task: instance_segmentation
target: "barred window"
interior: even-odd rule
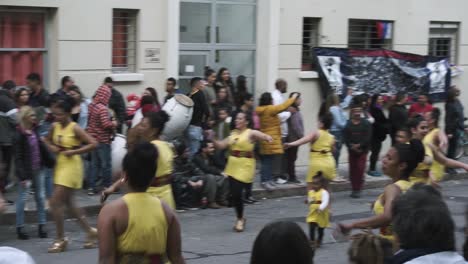
[[[136,64],[137,26],[137,10],[113,9],[113,28],[112,51],[112,70],[114,73],[125,72],[136,72]]]
[[[429,48],[428,55],[441,57],[445,57],[449,59],[451,63],[457,63],[458,56],[457,45],[458,41],[459,23],[449,22],[430,22],[429,41]]]
[[[316,68],[313,61],[312,53],[311,48],[319,46],[319,28],[320,18],[304,17],[303,20],[302,48],[302,62],[301,71],[312,71]]]
[[[380,48],[390,49],[392,48],[393,36],[393,22],[389,21],[373,20],[349,19],[348,38],[348,48],[375,49],[382,49]]]

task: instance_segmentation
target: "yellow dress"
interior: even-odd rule
[[[333,146],[335,139],[333,135],[326,130],[319,130],[319,137],[315,142],[311,144],[310,150],[309,167],[306,180],[308,182],[312,182],[313,177],[320,171],[322,171],[324,177],[328,180],[333,180],[336,176],[336,163],[334,158],[332,154]]]
[[[418,165],[409,178],[410,182],[414,183],[412,184],[419,183],[428,183],[430,179],[429,178],[429,173],[432,165],[422,162],[418,164]],[[425,156],[429,156],[429,157],[433,158],[433,154],[431,149],[423,140],[423,143],[425,151]]]
[[[173,165],[174,153],[169,143],[163,141],[157,140],[150,142],[157,147],[159,156],[157,162],[157,169],[155,177],[158,177],[167,175],[171,175],[173,172]],[[175,202],[173,196],[172,188],[170,184],[159,187],[148,187],[147,192],[157,197],[162,200],[166,203],[173,209],[175,209]]]
[[[118,237],[117,246],[119,263],[152,263],[150,258],[159,258],[163,264],[167,261],[166,251],[167,247],[168,225],[163,207],[160,200],[148,193],[129,193],[122,197],[128,208],[128,224],[125,232]]]
[[[434,159],[430,168],[430,172],[435,180],[439,182],[443,179],[444,174],[445,166],[440,163]],[[434,144],[436,136],[439,134],[440,130],[439,128],[435,128],[428,133],[423,140],[423,142],[425,146],[429,144]]]
[[[231,154],[228,158],[227,164],[225,170],[225,174],[241,182],[246,183],[252,183],[254,179],[255,175],[255,171],[256,161],[254,157],[236,157]],[[251,129],[247,129],[242,132],[238,130],[234,130],[228,138],[231,153],[239,152],[246,153],[254,153],[254,144],[250,141],[249,137]]]
[[[317,224],[320,228],[324,228],[329,227],[329,210],[328,206],[321,212],[318,211],[319,207],[322,202],[322,194],[325,190],[323,189],[318,190],[320,191],[315,191],[311,190],[308,192],[309,212],[309,213],[306,219],[307,223],[317,223]]]
[[[74,189],[81,189],[83,180],[83,163],[81,155],[75,155],[68,157],[59,153],[56,158],[56,163],[54,171],[54,184],[63,186]],[[55,123],[53,128],[52,139],[53,144],[65,150],[69,150],[79,148],[82,142],[75,136],[74,128],[77,124],[74,122],[70,122],[65,128],[59,123]]]
[[[375,202],[373,208],[374,213],[375,215],[379,215],[384,213],[384,206],[382,203],[383,194],[381,194]],[[390,223],[388,226],[382,227],[380,229],[380,235],[385,238],[393,241],[394,240],[392,227]],[[400,180],[394,183],[394,184],[399,187],[402,193],[405,193],[413,184],[412,182],[404,180]]]

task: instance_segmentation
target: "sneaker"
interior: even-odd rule
[[[283,185],[281,184],[286,184],[287,182],[285,179],[279,178],[277,179],[276,179],[275,183],[278,184]]]
[[[268,182],[262,182],[261,185],[261,187],[267,191],[271,191],[275,188]]]
[[[341,183],[346,182],[348,181],[344,178],[338,175],[331,181],[335,183]]]
[[[213,203],[209,203],[207,207],[211,209],[220,209],[223,207],[219,205],[215,202],[211,202]]]
[[[361,192],[359,191],[352,191],[351,195],[350,196],[351,198],[355,198],[356,199],[361,197]]]
[[[252,197],[247,197],[249,198],[245,198],[244,201],[249,204],[257,204],[258,202],[258,200],[257,200]]]
[[[96,190],[92,188],[89,188],[87,193],[89,196],[93,196],[97,194]]]
[[[302,185],[302,182],[300,180],[296,179],[290,179],[292,180],[288,180],[288,184],[293,184]]]
[[[381,175],[383,174],[378,171],[369,171],[366,173],[370,176],[374,177],[378,177],[383,176]]]

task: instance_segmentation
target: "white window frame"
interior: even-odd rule
[[[317,17],[303,17],[302,22],[302,42],[301,65],[301,71],[309,72],[310,71],[316,71],[316,66],[313,60],[313,55],[311,51],[312,47],[318,47],[320,44],[320,32],[321,18]],[[304,65],[311,65],[311,69],[304,69]],[[306,27],[310,27],[307,30]]]
[[[348,19],[348,47],[351,48],[374,49],[379,49],[383,48],[388,49],[392,49],[393,45],[394,33],[394,28],[395,24],[394,21],[383,20],[363,19]],[[391,31],[391,39],[385,39],[382,44],[374,44],[370,42],[375,39],[379,39],[373,36],[376,30],[375,23],[377,22],[384,22],[392,24]],[[365,35],[363,37],[355,36],[361,33]],[[364,31],[359,27],[365,27]]]
[[[111,61],[112,74],[120,74],[137,73],[138,67],[138,46],[139,42],[138,33],[138,20],[139,10],[135,9],[129,9],[114,8],[112,11],[112,38]],[[116,12],[128,12],[129,16],[128,18],[130,21],[129,30],[133,35],[133,39],[129,40],[127,37],[127,44],[126,65],[113,65],[114,53],[115,48],[113,44],[114,42],[115,19],[120,17],[116,17]],[[129,44],[133,47],[128,48]]]
[[[440,39],[448,39],[450,42],[450,46],[448,52],[448,57],[451,63],[456,64],[458,61],[458,52],[460,28],[460,24],[461,23],[457,22],[430,21],[429,33],[428,48],[428,55],[435,56],[441,56],[437,52],[438,49],[436,44],[433,46],[431,42],[434,42]]]

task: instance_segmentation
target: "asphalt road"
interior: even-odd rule
[[[187,263],[200,264],[208,264],[215,263],[232,264],[249,263],[250,254],[254,239],[263,226],[271,221],[280,220],[293,221],[298,223],[307,231],[305,222],[304,222],[307,209],[303,203],[304,197],[294,197],[281,199],[264,200],[258,205],[250,206],[246,208],[247,225],[246,232],[238,234],[231,231],[234,223],[234,211],[230,208],[218,210],[203,210],[184,212],[179,215],[182,225],[183,250]],[[87,250],[81,249],[81,245],[84,240],[84,236],[75,221],[67,221],[66,226],[67,235],[71,240],[68,251],[64,253],[51,255],[47,253],[47,248],[53,239],[43,239],[33,238],[28,241],[21,241],[15,239],[15,226],[0,226],[0,246],[11,246],[29,252],[38,263],[96,263],[98,254],[96,249]],[[362,199],[350,199],[347,192],[335,193],[333,197],[333,221],[348,221],[370,215],[370,205],[382,190],[378,189],[364,191]],[[443,183],[443,192],[457,226],[457,248],[461,248],[464,240],[463,232],[465,207],[468,203],[468,179],[459,181],[451,181]],[[316,254],[316,263],[327,264],[347,264],[347,249],[349,245],[347,242],[334,243],[330,235],[332,230],[327,228],[323,247]],[[27,226],[32,236],[36,234],[36,226]],[[49,223],[48,229],[53,237],[53,224]],[[92,223],[96,223],[96,217],[89,217]]]

